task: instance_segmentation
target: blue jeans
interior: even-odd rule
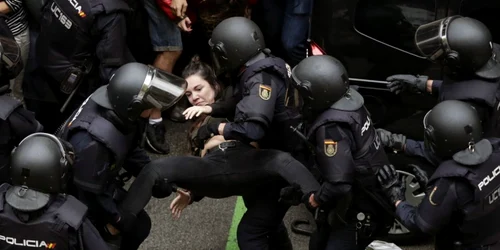
[[[181,51],[183,48],[181,33],[180,29],[174,21],[170,20],[166,14],[158,7],[155,0],[144,0],[145,8],[148,13],[149,17],[148,23],[151,42],[153,47],[153,50],[158,52],[169,51]]]
[[[272,50],[275,55],[283,57],[292,67],[297,64],[306,57],[306,50],[309,27],[309,19],[311,15],[313,0],[268,0],[259,2],[261,5],[253,17],[262,30],[268,47]]]

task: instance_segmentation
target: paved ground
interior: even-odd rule
[[[244,209],[237,200],[238,198],[234,197],[221,200],[217,200],[205,198],[200,203],[195,203],[187,208],[182,215],[180,219],[176,220],[172,219],[168,207],[173,196],[160,200],[153,198],[146,208],[150,215],[153,223],[153,227],[150,236],[142,245],[141,250],[215,250],[238,250],[235,240],[235,231],[238,220],[238,216],[242,214]],[[186,136],[188,125],[186,124],[167,122],[168,134],[168,138],[171,145],[171,151],[170,156],[175,155],[182,155],[187,153]],[[288,228],[292,220],[299,219],[309,219],[309,213],[301,206],[291,208],[286,217],[286,224]],[[295,250],[307,250],[309,237],[295,234],[289,230]],[[405,250],[429,250],[433,248],[427,243],[423,241],[422,245],[409,247],[405,246],[399,246]],[[153,157],[161,157],[154,154]]]

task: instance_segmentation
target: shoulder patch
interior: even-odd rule
[[[325,139],[324,142],[324,152],[326,156],[331,157],[335,156],[337,152],[337,142],[330,139]]]
[[[269,100],[271,96],[272,89],[271,86],[267,86],[262,84],[260,84],[259,89],[259,97],[264,100]]]

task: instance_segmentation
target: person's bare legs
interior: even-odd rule
[[[148,12],[149,18],[148,26],[153,50],[158,53],[152,66],[167,72],[172,73],[174,66],[181,54],[183,47],[181,33],[176,23],[169,19],[165,13],[158,8],[155,0],[145,0],[144,2],[146,11]],[[149,123],[146,127],[146,142],[149,148],[155,152],[161,154],[168,154],[170,150],[169,145],[166,139],[166,130],[165,125],[163,122],[161,110],[157,109],[152,111],[149,117]]]

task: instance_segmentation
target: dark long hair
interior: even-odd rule
[[[221,92],[221,85],[218,81],[215,72],[212,67],[208,64],[201,61],[199,55],[194,55],[189,64],[185,67],[182,73],[182,77],[185,79],[192,75],[196,75],[208,82],[210,86],[214,89],[215,93],[215,99],[220,98]],[[195,129],[197,129],[203,122],[207,118],[207,114],[201,114],[194,122],[188,131],[188,146],[191,151],[193,147],[191,140],[192,135]]]

